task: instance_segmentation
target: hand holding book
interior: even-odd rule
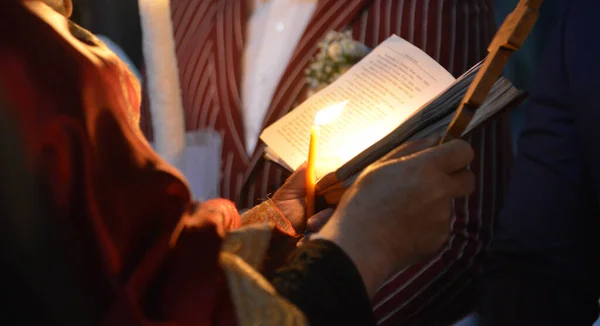
[[[267,144],[266,157],[293,171],[308,157],[308,137],[316,113],[326,107],[347,101],[347,105],[336,120],[320,128],[319,158],[317,166],[317,192],[325,196],[329,203],[336,204],[340,195],[365,168],[407,141],[440,136],[449,124],[456,109],[480,67],[478,64],[456,80],[442,67],[421,50],[397,36],[392,36],[376,48],[335,82],[311,97],[290,113],[266,129],[260,137]],[[465,131],[466,134],[503,109],[517,102],[523,97],[523,93],[513,87],[508,80],[501,77],[495,84],[488,96]]]
[[[437,253],[449,237],[451,228],[451,205],[453,198],[464,196],[472,192],[475,182],[474,174],[464,168],[472,161],[474,154],[470,145],[462,140],[455,140],[448,143],[430,148],[425,142],[420,143],[420,147],[425,149],[407,157],[396,158],[401,153],[395,153],[369,167],[350,188],[328,222],[313,238],[323,238],[335,243],[346,252],[356,265],[371,296],[390,275],[422,259]]]

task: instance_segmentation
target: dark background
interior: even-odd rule
[[[141,34],[141,30],[137,0],[73,0],[74,6],[74,10],[72,20],[78,24],[96,34],[100,34],[108,37],[122,48],[126,52],[137,68],[141,70],[143,62]]]

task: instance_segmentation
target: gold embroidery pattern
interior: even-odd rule
[[[272,285],[241,258],[229,252],[222,252],[220,256],[220,263],[227,277],[236,312],[237,319],[240,326],[254,326],[258,325],[265,326],[303,326],[308,324],[303,314],[294,306],[283,298],[279,297]]]
[[[223,251],[236,255],[246,262],[248,265],[254,269],[258,269],[261,265],[265,258],[266,253],[270,244],[272,228],[265,223],[260,224],[255,224],[239,229],[231,231],[228,233],[222,247]]]
[[[282,215],[272,200],[268,200],[264,202],[248,211],[241,216],[242,221],[242,225],[252,225],[250,224],[269,222],[273,223],[281,230],[286,233],[291,235],[295,235],[295,231],[292,226],[290,222]]]

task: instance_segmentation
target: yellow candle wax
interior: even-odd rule
[[[307,217],[311,217],[315,212],[315,197],[316,175],[316,167],[320,129],[318,125],[313,125],[311,129],[308,157],[306,175],[306,190],[307,194],[306,201],[306,211]]]
[[[318,146],[320,134],[320,126],[324,125],[336,119],[349,101],[343,101],[343,102],[332,105],[316,113],[313,126],[312,125],[310,136],[309,149],[306,174],[306,187],[307,191],[306,204],[306,214],[309,219],[315,212],[315,190],[317,178],[316,173],[318,153]]]

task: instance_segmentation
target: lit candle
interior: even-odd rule
[[[316,174],[316,166],[318,150],[318,143],[320,132],[320,125],[314,124],[311,129],[308,157],[306,175],[306,191],[307,195],[306,206],[306,213],[308,218],[314,215],[315,211],[315,188],[317,179]]]
[[[317,179],[317,170],[318,147],[320,132],[320,126],[333,121],[341,112],[348,102],[349,101],[345,101],[331,106],[318,112],[315,117],[314,123],[311,129],[307,164],[306,177],[306,215],[308,219],[315,214],[315,190]]]

